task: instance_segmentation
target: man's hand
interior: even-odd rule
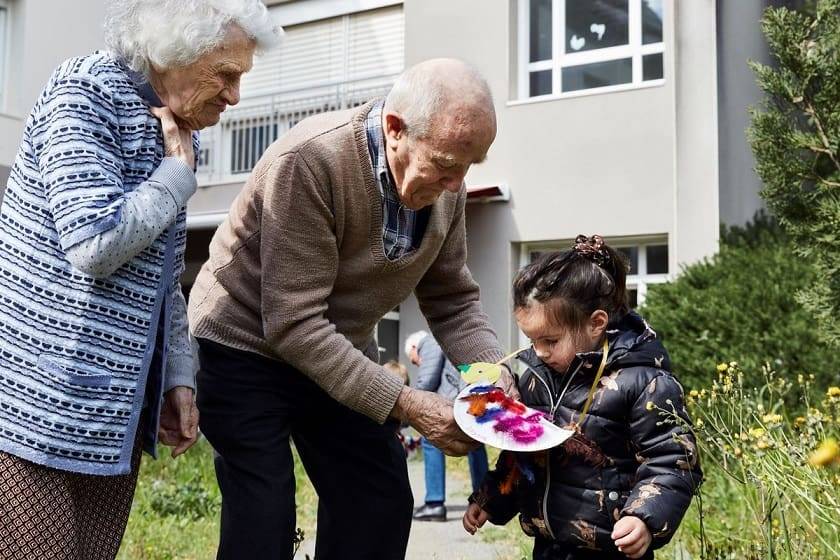
[[[173,447],[171,454],[173,458],[181,454],[194,444],[197,438],[199,413],[195,404],[193,391],[190,387],[179,386],[171,389],[164,396],[164,402],[161,410],[159,432],[160,441],[166,445]]]
[[[452,403],[435,393],[404,387],[400,393],[392,414],[397,419],[407,422],[424,436],[428,441],[447,455],[456,456],[462,456],[477,448],[478,444],[461,431],[454,419]]]
[[[484,525],[488,519],[488,513],[485,511],[475,503],[470,503],[462,519],[463,525],[466,531],[472,535],[474,535],[478,529]]]
[[[632,559],[636,559],[642,557],[647,550],[652,540],[650,532],[646,525],[640,518],[632,516],[624,516],[614,526],[611,537],[614,541],[617,548],[627,556]]]
[[[506,395],[515,400],[521,400],[521,396],[518,390],[515,378],[507,365],[501,365],[501,377],[496,381],[496,386],[502,389]]]

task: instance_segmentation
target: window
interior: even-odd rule
[[[399,306],[382,318],[377,325],[375,333],[376,340],[379,348],[379,358],[380,364],[384,364],[390,360],[399,360]]]
[[[631,308],[636,308],[644,302],[648,286],[652,284],[665,282],[669,280],[669,253],[667,239],[653,238],[637,242],[630,240],[607,240],[612,247],[624,254],[629,264],[627,279],[628,302]],[[546,252],[567,249],[573,243],[569,242],[556,242],[526,245],[522,253],[523,257],[521,266],[534,261],[537,257]]]
[[[321,94],[368,86],[372,83],[381,83],[383,78],[392,79],[403,70],[404,50],[404,21],[402,5],[354,13],[342,16],[287,26],[281,45],[256,58],[252,70],[243,76],[241,86],[243,100],[264,95],[279,95],[282,99],[297,98],[314,93]],[[282,8],[282,4],[271,9]]]
[[[198,172],[200,184],[219,183],[236,180],[238,175],[250,172],[269,145],[303,119],[321,112],[351,108],[387,94],[395,78],[403,70],[404,50],[404,21],[402,5],[395,5],[290,25],[285,28],[285,34],[281,46],[255,58],[253,69],[244,75],[241,82],[242,103],[225,111],[218,125],[202,132],[202,146],[206,141],[208,149],[202,151]],[[274,15],[288,4],[280,4],[269,9]]]
[[[658,85],[664,82],[663,0],[518,0],[519,36],[518,46],[519,60],[518,98],[522,99],[563,96],[583,92],[624,90],[645,85]]]

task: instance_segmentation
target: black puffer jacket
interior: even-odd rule
[[[504,524],[519,512],[522,530],[549,545],[596,552],[598,558],[627,558],[616,549],[610,536],[614,524],[621,516],[634,515],[645,521],[653,537],[652,550],[667,544],[680,522],[702,477],[693,436],[687,428],[660,415],[657,409],[673,411],[688,423],[682,388],[671,373],[667,352],[643,319],[631,311],[608,334],[608,361],[581,431],[558,448],[539,453],[501,453],[495,469],[488,474],[481,487],[470,499],[488,512],[491,523]],[[602,358],[602,350],[577,355],[566,373],[559,375],[539,360],[531,349],[517,356],[529,367],[518,382],[523,402],[552,416],[556,424],[564,427],[578,420]]]

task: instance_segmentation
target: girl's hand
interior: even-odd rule
[[[617,548],[627,556],[632,559],[640,558],[647,550],[652,540],[650,532],[646,525],[640,518],[632,516],[624,516],[614,526],[611,536],[614,541]]]
[[[462,519],[463,525],[466,531],[471,534],[474,535],[476,531],[484,525],[488,518],[488,514],[475,503],[470,503]]]

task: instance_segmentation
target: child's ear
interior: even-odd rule
[[[600,340],[607,328],[609,317],[607,313],[603,310],[597,309],[599,310],[594,311],[590,317],[589,329],[591,338],[595,341]]]

